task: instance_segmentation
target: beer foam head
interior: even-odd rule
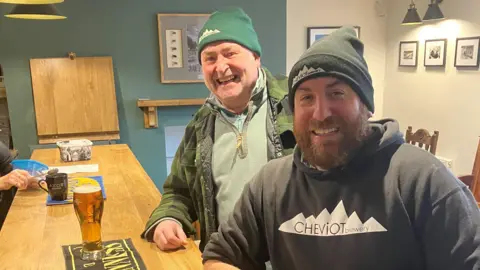
[[[101,188],[100,186],[92,185],[81,185],[76,187],[75,187],[73,191],[75,193],[93,193],[101,190]]]

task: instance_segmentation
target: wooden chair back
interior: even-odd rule
[[[480,139],[479,141],[472,170],[472,174],[458,176],[459,179],[466,185],[467,185],[473,194],[476,200],[480,207],[480,152]]]
[[[479,140],[474,163],[472,173],[473,177],[471,185],[471,189],[477,202],[480,202],[480,153],[480,140]]]
[[[419,129],[413,133],[413,130],[411,126],[409,126],[406,132],[406,134],[405,138],[406,142],[417,146],[426,150],[435,155],[436,152],[439,135],[439,131],[434,131],[433,135],[429,135],[431,134],[425,129]]]

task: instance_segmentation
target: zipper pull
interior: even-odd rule
[[[244,138],[242,133],[240,133],[237,137],[237,150],[238,156],[242,159],[244,159],[246,157],[247,153],[246,154],[247,149],[244,149],[245,144],[244,146],[243,142]]]
[[[242,135],[240,134],[238,135],[237,136],[237,142],[236,147],[237,149],[241,148],[242,144]]]

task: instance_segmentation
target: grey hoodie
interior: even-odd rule
[[[362,147],[345,166],[322,172],[307,166],[302,162],[300,150],[296,149],[293,155],[271,161],[248,183],[227,222],[221,224],[218,233],[213,234],[203,253],[204,260],[219,260],[236,266],[242,269],[264,269],[264,262],[270,260],[274,269],[380,269],[384,270],[397,269],[465,270],[480,269],[480,212],[470,191],[442,163],[429,153],[415,146],[405,144],[396,122],[392,120],[371,123],[374,131]]]

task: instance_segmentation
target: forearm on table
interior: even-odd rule
[[[158,220],[153,223],[147,228],[146,229],[144,234],[146,239],[152,241],[153,241],[153,237],[155,229],[156,229],[157,225],[163,221],[169,220],[177,222],[181,227],[183,227],[182,223],[176,219],[171,217],[166,217]]]
[[[175,202],[175,200],[172,200],[173,196],[168,196],[171,197],[161,203],[152,213],[149,220],[148,220],[144,231],[141,235],[141,237],[146,239],[149,241],[153,241],[154,232],[159,223],[166,220],[172,220],[180,224],[183,229],[187,235],[193,234],[193,227],[190,221],[192,218],[188,212],[188,206]],[[174,205],[175,207],[171,207]]]
[[[189,191],[188,185],[182,177],[169,177],[164,186],[164,194],[162,195],[162,199],[158,207],[154,211],[151,216],[151,220],[157,220],[165,218],[172,218],[183,225],[184,230],[189,231],[193,230],[191,223],[198,218],[195,210],[194,203]],[[174,178],[175,180],[175,184],[172,183]]]
[[[209,260],[205,262],[204,267],[205,270],[229,270],[240,269],[233,266],[220,261],[214,260]]]

